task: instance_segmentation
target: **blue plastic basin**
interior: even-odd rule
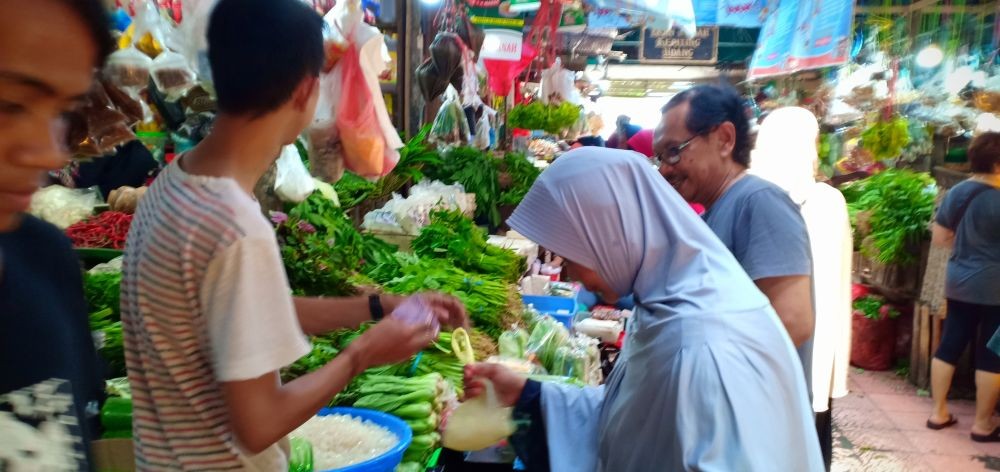
[[[317,416],[324,416],[336,414],[349,416],[362,420],[366,420],[385,428],[397,436],[399,440],[398,444],[384,454],[360,463],[341,468],[328,470],[323,472],[392,472],[402,461],[404,452],[410,445],[412,441],[412,430],[404,421],[394,416],[374,410],[351,408],[323,408]]]

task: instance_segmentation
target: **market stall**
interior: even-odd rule
[[[305,296],[340,296],[373,293],[408,295],[431,291],[457,296],[470,314],[472,329],[440,333],[437,342],[406,362],[365,371],[292,436],[292,470],[331,470],[361,464],[363,470],[461,470],[489,461],[509,471],[515,458],[503,439],[510,433],[510,417],[489,398],[460,404],[466,363],[494,360],[535,378],[577,386],[599,385],[614,363],[629,312],[610,308],[580,309],[578,284],[560,281],[560,260],[516,234],[504,232],[504,221],[545,168],[583,134],[598,132],[586,94],[594,88],[577,73],[588,60],[607,61],[617,28],[586,23],[595,5],[542,1],[520,6],[516,14],[479,2],[447,1],[433,8],[410,1],[367,1],[311,2],[329,26],[325,39],[326,59],[320,79],[321,94],[314,122],[295,144],[284,148],[254,193],[273,226],[292,293]],[[106,366],[108,400],[101,408],[102,438],[94,448],[101,468],[131,469],[132,407],[125,362],[120,305],[123,254],[133,216],[159,171],[206,136],[217,113],[203,39],[211,2],[117,1],[113,14],[119,49],[112,54],[85,106],[71,117],[69,139],[74,162],[33,198],[32,213],[65,229],[84,265],[83,283],[96,345]],[[366,328],[312,337],[312,351],[280,372],[286,382],[326,365]],[[96,177],[93,187],[80,178],[80,168],[108,162],[135,165],[128,179]],[[632,23],[663,27],[663,11],[641,7],[648,14]],[[483,417],[493,418],[493,436],[471,428]],[[407,22],[416,11],[429,18],[425,25]],[[426,316],[426,307],[411,306],[406,316]],[[422,30],[428,41],[426,52],[416,44]],[[426,119],[421,120],[419,95],[428,106]]]
[[[765,23],[749,69],[747,85],[761,114],[782,106],[802,106],[812,110],[821,124],[820,170],[830,183],[840,188],[849,206],[855,239],[854,275],[858,286],[855,294],[854,355],[851,362],[867,368],[896,368],[921,388],[927,388],[930,361],[940,339],[944,307],[943,271],[949,257],[943,249],[930,247],[929,225],[939,199],[954,183],[969,177],[965,149],[977,133],[998,130],[992,104],[996,74],[994,25],[997,2],[890,2],[864,1],[860,2],[823,2],[822,11],[800,11],[806,4],[782,1]],[[959,392],[967,389],[970,377],[967,364],[959,374]],[[810,24],[809,18],[824,18],[822,22]]]

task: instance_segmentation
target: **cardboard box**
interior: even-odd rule
[[[92,442],[92,447],[95,469],[98,472],[135,472],[135,460],[132,439],[103,439]]]

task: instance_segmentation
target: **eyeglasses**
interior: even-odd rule
[[[703,134],[696,134],[680,144],[666,148],[662,155],[657,156],[655,163],[658,166],[662,164],[675,165],[680,161],[683,151],[697,138],[703,136]]]
[[[663,164],[671,165],[672,166],[677,164],[681,159],[683,151],[697,138],[705,136],[709,134],[719,127],[717,125],[705,132],[695,134],[690,138],[680,144],[666,148],[662,155],[656,157],[654,162],[658,167]]]

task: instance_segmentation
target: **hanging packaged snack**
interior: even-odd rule
[[[168,100],[175,100],[181,97],[196,85],[196,77],[194,72],[189,66],[184,56],[175,52],[167,50],[160,54],[152,63],[150,70],[156,87],[167,96]]]
[[[152,59],[132,46],[114,52],[108,58],[104,70],[104,75],[112,84],[124,89],[139,90],[148,86]]]
[[[145,119],[147,110],[144,107],[140,99],[132,96],[117,86],[113,84],[105,78],[99,81],[113,105],[127,117],[130,125],[137,123]]]

